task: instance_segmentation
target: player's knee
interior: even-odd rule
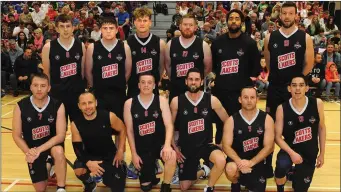
[[[277,156],[275,172],[275,177],[277,178],[281,178],[285,177],[287,171],[291,168],[292,164],[290,157],[286,154],[282,153],[279,153]]]
[[[150,181],[148,184],[144,185],[142,185],[142,183],[140,187],[143,192],[148,192],[152,190],[152,184]]]
[[[231,178],[234,177],[236,177],[237,176],[238,168],[236,164],[237,163],[232,162],[228,162],[230,163],[227,163],[225,170],[226,171],[226,175]]]
[[[180,182],[180,187],[181,191],[185,191],[189,189],[191,185],[191,181],[184,181]]]
[[[62,146],[54,146],[51,150],[51,154],[55,161],[56,160],[65,160],[64,150]]]
[[[86,169],[82,168],[77,168],[73,170],[75,171],[74,172],[77,177],[78,177],[86,173],[88,171]]]
[[[45,192],[46,190],[47,184],[46,186],[45,182],[41,182],[34,184],[34,187],[36,191],[37,192]]]

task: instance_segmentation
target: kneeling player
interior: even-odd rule
[[[168,102],[164,97],[153,94],[153,89],[155,89],[155,78],[150,72],[140,73],[138,86],[140,90],[139,95],[127,100],[124,107],[124,118],[127,129],[128,140],[132,154],[132,161],[134,165],[140,172],[140,177],[141,189],[146,192],[152,190],[152,185],[156,185],[160,180],[156,178],[155,171],[156,167],[155,162],[161,156],[165,166],[164,180],[161,188],[161,192],[166,192],[171,191],[170,187],[170,183],[176,167],[176,154],[171,146],[171,142],[173,134],[173,126]]]
[[[62,103],[48,96],[50,89],[49,79],[47,75],[43,74],[32,74],[31,81],[30,89],[33,95],[19,101],[13,112],[13,131],[12,135],[15,142],[20,149],[25,153],[27,163],[28,161],[29,172],[33,185],[36,191],[45,191],[47,186],[48,173],[46,163],[48,156],[51,155],[54,160],[55,166],[55,172],[57,179],[57,192],[61,192],[65,191],[66,165],[66,161],[64,153],[63,144],[65,138],[66,130],[65,109]]]
[[[224,170],[226,162],[224,155],[220,148],[212,143],[213,136],[212,117],[213,109],[218,115],[223,122],[229,117],[217,98],[208,93],[205,93],[199,89],[203,83],[203,78],[201,72],[196,68],[192,68],[188,70],[185,82],[188,88],[188,91],[172,100],[171,104],[171,108],[173,123],[176,118],[179,123],[179,144],[180,150],[173,144],[177,152],[179,164],[179,177],[181,190],[184,191],[188,190],[193,183],[202,175],[208,176],[209,172],[208,168],[197,172],[198,165],[200,159],[209,159],[214,165],[210,173],[208,183],[204,190],[204,191],[209,192],[214,191],[214,186],[217,181]]]
[[[236,113],[228,119],[224,126],[223,139],[223,148],[228,157],[227,159],[226,174],[227,178],[231,181],[231,192],[240,192],[240,183],[246,186],[250,190],[254,192],[264,192],[266,188],[265,159],[274,149],[274,123],[272,118],[263,111],[256,108],[257,102],[257,95],[256,90],[252,87],[246,87],[241,89],[241,93],[239,100],[242,108]]]
[[[126,133],[124,124],[114,113],[104,110],[97,110],[97,101],[94,95],[88,91],[80,95],[78,105],[83,114],[71,124],[72,138],[72,142],[77,159],[74,164],[74,171],[76,175],[84,184],[85,192],[90,192],[94,191],[96,187],[96,183],[92,177],[98,177],[103,179],[103,183],[107,186],[114,192],[123,192],[125,187],[126,169],[124,165],[121,165],[125,143]],[[119,133],[119,147],[117,150],[112,137],[112,133],[113,129]]]
[[[277,188],[277,192],[284,192],[284,185],[286,181],[285,175],[294,162],[295,168],[292,186],[295,192],[305,192],[309,189],[315,169],[315,165],[318,168],[322,167],[324,161],[326,134],[326,130],[324,120],[324,110],[323,103],[319,98],[306,97],[305,94],[309,89],[307,82],[304,76],[295,76],[288,87],[288,90],[291,94],[292,98],[278,107],[276,114],[276,131],[275,140],[281,149],[278,154],[277,157],[275,173]],[[318,155],[320,149],[320,154]]]

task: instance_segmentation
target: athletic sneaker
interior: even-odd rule
[[[1,98],[5,96],[6,94],[5,90],[2,89],[1,92]]]
[[[65,192],[67,191],[63,188],[59,188],[56,192]]]
[[[96,192],[96,188],[97,188],[96,182],[91,182],[91,183],[84,185],[84,192]]]
[[[205,174],[203,174],[205,175],[201,177],[204,179],[205,179],[209,176],[210,172],[210,168],[207,166],[203,164],[201,167],[201,170],[203,170]]]
[[[158,160],[156,160],[155,164],[156,162],[156,174],[160,174],[163,173],[163,169]]]
[[[172,179],[171,184],[179,184],[179,174],[178,176],[179,171],[179,167],[177,165],[176,168],[175,173]]]
[[[204,188],[204,192],[214,192],[214,187],[209,187],[207,186]]]
[[[127,168],[127,178],[130,179],[138,179],[138,170],[136,170],[136,168],[134,166],[132,162],[131,162]]]

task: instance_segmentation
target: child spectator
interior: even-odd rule
[[[269,72],[266,66],[265,58],[263,57],[260,62],[261,67],[261,71],[259,76],[258,77],[256,81],[257,91],[259,93],[261,93],[265,90],[263,89],[267,89],[269,85],[268,76],[269,76]]]
[[[340,101],[339,98],[340,86],[340,82],[339,73],[338,75],[336,64],[333,62],[328,62],[327,65],[325,75],[326,80],[327,84],[326,91],[327,98],[325,99],[328,101],[333,101],[330,97],[330,91],[332,87],[335,87],[335,92],[334,96],[337,98],[333,99],[338,102]]]

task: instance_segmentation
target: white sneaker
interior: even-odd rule
[[[156,174],[160,174],[163,173],[163,169],[158,160],[156,160],[155,164],[156,162]]]
[[[204,174],[203,178],[207,178],[209,176],[210,172],[210,168],[207,166],[203,164],[201,167],[202,171],[203,170],[205,174]]]
[[[62,188],[60,188],[55,192],[66,192],[66,190]]]
[[[179,169],[177,165],[175,172],[175,173],[172,179],[171,184],[179,184],[179,176],[178,175]]]

